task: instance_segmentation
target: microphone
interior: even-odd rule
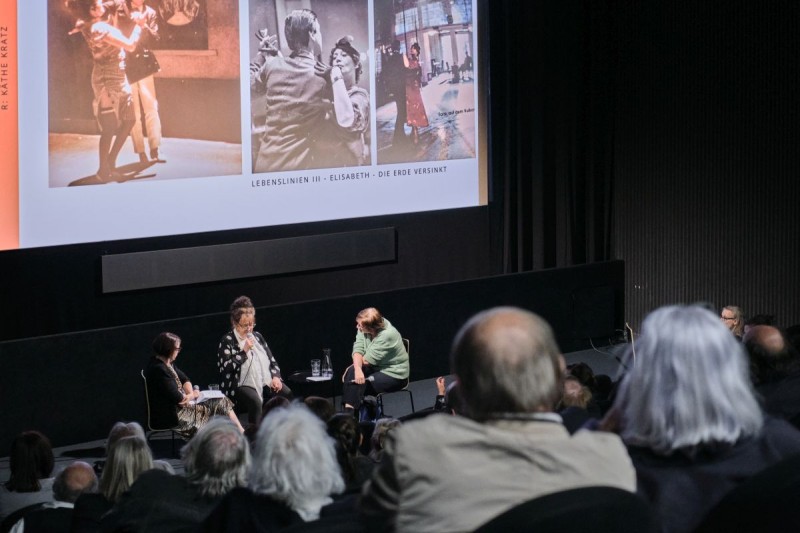
[[[369,375],[371,376],[365,377],[365,382],[374,382],[374,375]],[[350,382],[355,384],[355,380],[351,380]]]

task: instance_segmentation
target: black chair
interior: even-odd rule
[[[649,533],[655,531],[655,521],[649,505],[645,500],[633,493],[613,487],[594,486],[568,490],[550,494],[524,502],[499,515],[476,529],[474,533],[521,533],[525,532],[548,533],[560,533],[564,532],[577,533]]]
[[[392,394],[402,393],[406,393],[408,394],[411,407],[411,412],[414,413],[415,409],[413,395],[412,391],[408,388],[411,380],[407,378],[406,383],[403,388],[395,391],[379,393],[376,397],[377,409],[377,418],[387,416],[384,411],[384,396]],[[410,342],[408,338],[403,338],[402,341],[410,360]]]
[[[767,531],[771,532],[800,531],[800,507],[797,502],[800,497],[800,455],[779,462],[760,472],[726,494],[723,498],[706,516],[696,530],[697,533],[711,533],[733,531]]]
[[[0,524],[0,533],[8,533],[15,524],[27,514],[43,507],[46,502],[41,502],[33,504],[18,509],[7,516]]]
[[[144,371],[142,369],[140,373],[143,381],[147,412],[147,424],[146,439],[149,445],[150,444],[150,440],[154,434],[161,433],[165,433],[169,432],[171,436],[172,456],[175,457],[176,453],[175,440],[176,436],[180,438],[182,437],[178,431],[179,427],[177,426],[166,428],[159,428],[153,427],[151,420],[151,411],[147,381]]]

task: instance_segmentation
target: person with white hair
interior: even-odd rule
[[[193,530],[202,522],[225,495],[233,489],[245,485],[247,470],[250,465],[250,452],[247,440],[230,420],[224,417],[214,417],[184,446],[181,453],[185,469],[185,476],[176,476],[162,470],[153,469],[142,474],[114,508],[102,520],[102,529],[112,531],[180,531]]]
[[[253,460],[248,475],[248,487],[233,489],[222,501],[203,524],[203,531],[270,531],[291,525],[314,520],[319,517],[321,508],[333,501],[331,496],[343,492],[345,487],[336,455],[334,440],[327,435],[325,424],[303,404],[295,403],[286,408],[273,410],[263,420],[253,446]]]
[[[631,369],[621,385],[614,406],[604,422],[606,426],[615,425],[627,447],[637,472],[638,490],[651,504],[658,515],[662,532],[686,532],[694,530],[706,514],[730,489],[772,464],[800,452],[800,433],[784,421],[765,417],[754,394],[748,373],[747,359],[742,346],[715,314],[698,306],[667,306],[652,312],[643,323],[640,337],[636,343],[636,362],[627,364]]]
[[[360,512],[375,530],[419,532],[471,531],[496,516],[528,500],[550,493],[581,487],[601,485],[634,492],[636,475],[621,440],[613,434],[583,431],[570,435],[552,409],[560,396],[563,362],[551,328],[541,317],[519,308],[501,307],[479,313],[467,322],[456,336],[451,353],[451,366],[459,384],[465,416],[433,416],[407,423],[391,431],[382,463],[363,489]]]

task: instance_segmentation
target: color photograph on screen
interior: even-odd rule
[[[367,51],[369,40],[369,17],[367,0],[313,0],[303,3],[306,7],[299,9],[289,9],[299,3],[280,0],[250,2],[251,55],[250,72],[253,173],[289,171],[323,168],[356,167],[371,164],[370,141],[370,71]]]
[[[475,113],[476,109],[474,67],[473,8],[471,0],[408,2],[392,0],[375,0],[376,100],[378,164],[405,162],[447,160],[476,157]]]
[[[239,82],[238,7],[236,0],[48,0],[49,187],[58,187],[241,174],[241,131]]]

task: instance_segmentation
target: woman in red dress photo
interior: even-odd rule
[[[418,128],[430,126],[420,91],[422,78],[422,69],[419,61],[420,51],[420,47],[418,43],[411,44],[411,51],[408,57],[404,59],[406,69],[406,91],[407,113],[407,123],[412,129],[412,136],[414,145],[418,143]]]

